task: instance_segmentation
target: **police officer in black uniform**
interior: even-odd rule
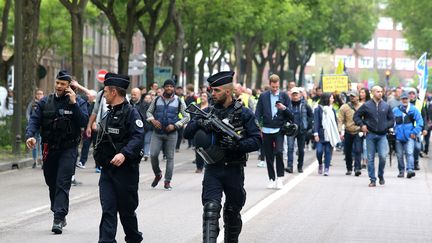
[[[68,213],[69,203],[69,192],[71,185],[71,179],[75,171],[75,165],[78,153],[77,149],[81,138],[81,128],[85,127],[88,120],[87,104],[84,100],[77,96],[70,86],[72,79],[71,75],[66,71],[60,71],[56,77],[55,92],[45,97],[38,103],[36,108],[30,118],[26,131],[26,144],[29,148],[33,148],[36,144],[35,134],[40,128],[43,146],[43,170],[46,184],[48,185],[51,205],[51,209],[54,213],[54,220],[52,230],[55,234],[61,234],[63,226],[67,226],[65,217]]]
[[[105,77],[104,88],[104,96],[109,109],[107,113],[103,115],[96,140],[94,155],[95,160],[101,164],[102,168],[99,182],[100,196],[100,200],[102,208],[102,216],[99,228],[99,242],[116,242],[115,238],[117,227],[117,213],[119,213],[121,222],[125,233],[125,242],[142,242],[142,233],[138,231],[138,224],[135,212],[138,204],[139,163],[143,154],[142,152],[144,131],[142,118],[137,110],[130,105],[126,99],[126,90],[129,85],[129,76],[111,73],[107,73]]]
[[[247,153],[258,150],[261,145],[261,140],[259,127],[254,115],[249,109],[242,106],[240,102],[233,99],[233,86],[232,81],[234,72],[220,72],[208,78],[208,81],[212,89],[212,96],[214,101],[214,105],[204,109],[208,112],[214,112],[221,121],[227,122],[233,126],[235,131],[243,137],[237,141],[219,132],[206,120],[201,116],[197,116],[189,123],[184,132],[184,137],[188,139],[195,137],[197,147],[202,146],[216,164],[206,164],[203,182],[202,200],[203,206],[203,242],[216,242],[219,231],[219,227],[218,220],[220,216],[222,194],[224,191],[226,198],[223,211],[223,216],[225,231],[225,242],[238,242],[238,238],[242,227],[242,222],[240,212],[245,203],[246,195],[244,188],[244,169],[247,159]]]

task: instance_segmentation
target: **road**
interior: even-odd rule
[[[266,190],[267,178],[266,168],[256,168],[257,154],[251,154],[249,163],[245,169],[246,179],[247,203],[242,211],[244,224],[239,242],[432,242],[432,207],[431,174],[432,162],[428,159],[421,159],[421,169],[413,179],[397,178],[397,169],[394,165],[386,168],[386,185],[369,188],[367,174],[365,170],[360,177],[346,176],[343,158],[341,152],[335,152],[329,177],[318,176],[314,150],[306,154],[305,173],[286,174],[283,190]],[[100,176],[93,171],[94,161],[89,161],[86,169],[77,169],[76,174],[78,180],[84,182],[82,186],[72,187],[70,197],[71,204],[66,226],[62,235],[53,235],[50,231],[52,223],[52,214],[49,210],[48,188],[46,187],[41,169],[21,169],[0,173],[0,242],[98,242],[98,228],[101,212],[97,183]],[[137,212],[140,230],[143,232],[144,242],[201,242],[202,208],[200,199],[202,175],[194,173],[193,154],[190,150],[183,149],[176,155],[172,191],[164,191],[162,184],[153,190],[150,186],[153,176],[149,162],[142,162],[139,193],[140,203]],[[124,242],[124,234],[119,222],[117,237],[117,242]]]

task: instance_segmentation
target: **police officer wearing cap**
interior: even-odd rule
[[[208,78],[209,85],[212,89],[213,105],[205,109],[206,112],[214,112],[217,117],[222,121],[230,124],[236,132],[242,136],[241,140],[236,141],[219,132],[202,117],[198,115],[189,123],[184,132],[184,137],[189,139],[194,137],[198,148],[200,145],[214,161],[216,163],[210,164],[207,160],[204,174],[202,194],[203,214],[203,242],[216,242],[219,231],[219,225],[218,221],[222,207],[221,203],[222,193],[225,193],[225,202],[223,210],[223,216],[225,232],[225,242],[238,242],[238,238],[242,228],[242,222],[240,212],[245,203],[246,195],[244,188],[244,169],[247,159],[247,153],[258,150],[261,145],[260,131],[254,115],[251,110],[242,106],[240,102],[233,99],[233,86],[232,81],[234,72],[220,72]]]
[[[138,204],[139,163],[143,154],[142,152],[144,131],[142,118],[137,110],[130,105],[126,99],[126,90],[129,85],[129,76],[111,73],[107,73],[105,77],[104,88],[104,96],[109,109],[107,113],[103,115],[97,137],[95,147],[94,158],[101,164],[102,168],[99,182],[100,196],[100,200],[102,208],[102,216],[99,228],[99,242],[116,242],[115,238],[117,227],[117,213],[119,213],[121,222],[125,233],[125,242],[142,242],[142,233],[138,231],[138,224],[135,212]]]
[[[84,100],[77,96],[70,86],[72,79],[71,75],[66,71],[60,71],[56,77],[55,88],[55,92],[45,97],[40,101],[31,116],[26,131],[26,144],[28,148],[33,148],[36,144],[35,134],[40,130],[43,146],[43,169],[45,181],[49,188],[49,193],[51,205],[51,209],[54,213],[54,218],[52,230],[55,234],[61,234],[63,226],[66,226],[66,217],[69,207],[69,192],[71,185],[71,178],[75,171],[75,163],[77,159],[78,152],[77,151],[81,136],[81,128],[85,127],[88,120],[87,104]]]

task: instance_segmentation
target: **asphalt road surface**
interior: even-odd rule
[[[413,242],[432,242],[432,194],[431,159],[421,159],[421,169],[413,179],[397,178],[397,167],[387,165],[385,174],[386,184],[375,188],[368,188],[369,179],[364,169],[360,177],[346,176],[343,155],[335,150],[329,177],[325,177],[317,174],[317,164],[315,158],[315,151],[306,152],[305,173],[285,174],[284,188],[280,190],[265,189],[268,179],[266,169],[257,167],[257,154],[253,153],[245,169],[247,198],[246,204],[242,211],[244,224],[239,242]],[[86,169],[76,169],[76,178],[84,184],[71,188],[70,199],[70,210],[67,219],[68,224],[61,235],[51,234],[52,214],[49,209],[48,189],[44,182],[42,170],[28,168],[0,173],[0,242],[44,242],[72,242],[76,243],[97,242],[101,209],[99,201],[98,183],[99,175],[94,172],[94,161],[88,161]],[[149,186],[154,176],[149,161],[141,163],[141,175],[139,192],[140,202],[137,212],[139,223],[139,229],[143,232],[144,242],[202,242],[202,235],[201,174],[195,174],[194,153],[190,150],[182,149],[175,157],[175,168],[172,183],[173,191],[164,191],[162,182],[155,190]],[[119,222],[117,234],[117,242],[124,242],[123,230]],[[221,234],[223,229],[221,222]]]

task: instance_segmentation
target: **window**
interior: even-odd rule
[[[400,31],[404,30],[403,29],[402,23],[397,23],[396,26],[396,30]]]
[[[374,49],[375,47],[375,41],[376,40],[372,39],[366,44],[361,44],[361,47],[367,49]]]
[[[377,60],[377,68],[380,69],[391,69],[392,60],[393,59],[389,58],[378,57]]]
[[[401,51],[405,51],[409,49],[409,45],[406,40],[406,39],[401,38],[397,38],[395,41],[395,49]]]
[[[353,56],[335,56],[335,67],[337,67],[340,59],[344,62],[346,68],[355,68],[355,57]]]
[[[403,70],[414,71],[414,67],[415,65],[414,60],[413,60],[406,58],[396,58],[395,61],[395,69],[398,70]]]
[[[358,67],[361,68],[373,68],[374,62],[373,57],[360,57],[358,60]]]
[[[393,30],[393,22],[392,18],[386,17],[381,17],[379,18],[378,29],[383,30]]]
[[[392,50],[393,48],[392,43],[393,45],[392,40],[394,39],[390,38],[386,38],[381,37],[377,38],[377,48],[383,50]]]

